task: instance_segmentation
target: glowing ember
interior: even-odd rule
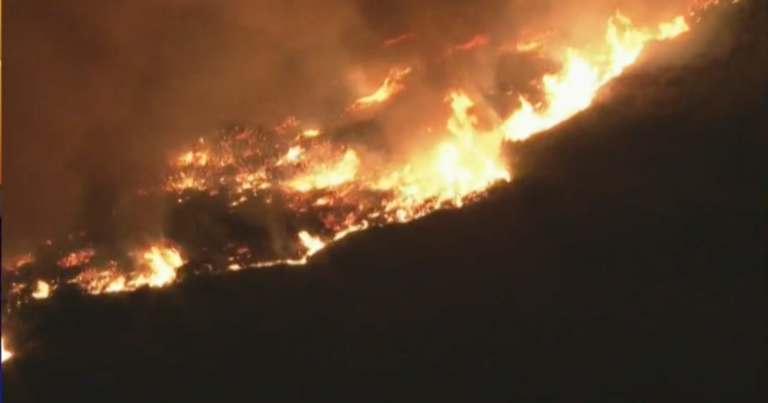
[[[16,269],[25,265],[33,263],[35,261],[35,257],[31,254],[25,254],[13,260],[8,267],[10,269]]]
[[[58,265],[63,268],[69,268],[83,265],[88,263],[90,259],[94,257],[96,253],[93,249],[84,249],[79,251],[73,252],[63,258],[59,260]]]

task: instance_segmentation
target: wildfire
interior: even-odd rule
[[[634,62],[649,41],[673,38],[689,29],[683,17],[676,17],[651,28],[636,28],[627,17],[618,13],[608,21],[604,44],[587,50],[571,48],[564,53],[560,72],[542,77],[539,84],[544,101],[534,104],[519,94],[520,107],[508,116],[500,117],[465,91],[455,90],[446,95],[450,116],[444,127],[435,131],[444,135],[433,149],[411,156],[406,161],[370,162],[367,153],[350,144],[335,144],[327,130],[301,127],[301,122],[292,118],[274,128],[275,135],[245,130],[216,142],[201,140],[171,163],[164,187],[165,192],[178,195],[179,202],[184,203],[191,192],[227,196],[232,209],[254,198],[262,198],[268,204],[279,199],[291,211],[316,217],[313,229],[300,229],[293,233],[295,247],[283,256],[260,255],[244,244],[227,246],[230,257],[224,266],[231,270],[280,264],[301,264],[331,243],[353,232],[394,222],[407,222],[441,208],[457,208],[479,197],[492,185],[513,179],[501,154],[503,142],[522,140],[552,127],[588,107],[602,86]],[[58,266],[74,272],[67,281],[92,294],[130,291],[140,287],[163,287],[176,281],[178,271],[186,262],[179,248],[167,242],[159,242],[131,254],[129,261],[99,260],[95,250],[86,248],[61,256]],[[405,89],[404,78],[411,72],[410,68],[391,70],[380,87],[373,93],[354,101],[348,110],[356,110],[384,102]],[[45,299],[54,292],[59,281],[36,279],[32,284],[11,290],[30,289],[32,298]],[[546,42],[538,39],[519,44],[518,51],[525,52],[547,46]],[[488,37],[480,36],[453,50],[464,50],[488,44]],[[13,266],[21,269],[35,260],[30,254]],[[492,125],[482,124],[484,115],[493,116]],[[390,45],[413,37],[409,35],[389,41]],[[12,356],[3,346],[3,362]]]

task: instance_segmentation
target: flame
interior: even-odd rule
[[[63,268],[69,268],[79,266],[86,264],[94,257],[96,253],[93,249],[88,248],[82,250],[76,251],[69,254],[63,258],[59,260],[58,265]]]
[[[591,104],[600,88],[607,82],[618,75],[628,66],[635,62],[647,42],[654,40],[669,39],[688,31],[689,27],[682,16],[678,16],[669,21],[663,22],[653,29],[636,29],[628,18],[618,12],[609,20],[604,46],[598,51],[586,52],[568,48],[563,68],[557,73],[542,77],[542,88],[545,98],[544,104],[533,106],[526,98],[520,97],[521,108],[511,115],[502,125],[502,130],[505,134],[505,139],[514,141],[523,140],[534,134],[548,129],[585,109]]]
[[[501,47],[501,51],[506,52],[516,52],[521,53],[538,52],[544,48],[551,39],[554,32],[550,30],[546,31],[534,32],[529,31],[525,31],[520,35],[520,39],[515,43],[511,45],[505,45]]]
[[[41,280],[37,280],[36,287],[31,296],[36,299],[45,299],[49,297],[51,293],[51,285],[46,282]]]
[[[4,342],[4,338],[0,339],[1,358],[0,362],[4,362],[11,358],[13,355],[10,351],[6,350],[6,348]]]
[[[289,187],[300,192],[307,192],[311,190],[323,189],[336,187],[353,180],[357,174],[360,161],[356,153],[352,150],[347,150],[341,158],[328,164],[321,164],[314,166],[310,172],[288,183]]]
[[[478,48],[484,46],[488,44],[490,40],[488,36],[484,35],[476,35],[468,41],[462,44],[453,47],[446,52],[447,55],[454,52],[461,51],[467,51]]]
[[[513,46],[515,47],[510,47],[518,52],[534,52],[540,50],[544,45],[543,39],[530,39],[518,43]],[[506,47],[503,49],[507,50],[510,49]]]
[[[170,284],[175,281],[177,269],[182,266],[185,262],[181,254],[175,247],[164,244],[157,244],[138,252],[136,269],[128,274],[124,274],[118,270],[116,264],[112,263],[106,270],[92,268],[82,272],[72,282],[91,294],[122,292],[133,290],[143,286],[156,287],[162,287]],[[37,280],[30,296],[35,299],[45,299],[50,297],[55,289],[55,285],[42,280]],[[73,267],[80,264],[85,264],[96,253],[89,249],[86,249],[66,256],[62,261],[73,264],[68,266],[62,265],[60,267]],[[2,362],[6,361],[14,355],[5,348],[3,337],[2,342]],[[74,256],[80,259],[76,264],[70,259]],[[11,290],[18,292],[19,288],[15,287]]]
[[[348,109],[351,110],[355,110],[365,108],[372,105],[381,103],[386,101],[404,89],[403,81],[406,76],[410,74],[412,70],[409,66],[405,68],[395,68],[391,69],[381,85],[374,93],[357,99]]]
[[[316,253],[325,247],[326,243],[324,242],[318,237],[310,235],[307,231],[299,231],[299,238],[301,242],[305,247],[307,251],[306,253],[310,256]]]
[[[636,61],[645,45],[651,41],[673,38],[689,29],[683,17],[679,16],[651,28],[636,28],[625,15],[618,13],[609,19],[604,44],[586,49],[569,48],[562,57],[562,68],[556,73],[542,77],[539,84],[544,99],[535,105],[519,94],[520,108],[506,117],[501,117],[465,90],[453,90],[444,98],[450,115],[443,128],[433,131],[442,137],[433,147],[411,155],[405,161],[371,162],[366,153],[348,144],[339,146],[319,129],[301,129],[299,121],[292,117],[272,128],[277,137],[257,131],[245,130],[216,142],[200,140],[171,163],[163,191],[176,195],[182,204],[188,192],[226,193],[232,208],[251,198],[279,195],[292,212],[316,214],[323,228],[303,229],[295,234],[296,251],[292,256],[268,258],[250,249],[248,245],[230,245],[227,268],[234,271],[249,267],[265,267],[277,264],[299,265],[328,245],[352,233],[374,226],[410,221],[439,209],[460,207],[484,194],[491,185],[513,179],[500,152],[505,142],[522,140],[548,129],[590,106],[602,86]],[[68,281],[93,294],[130,291],[140,287],[162,287],[176,282],[178,269],[186,263],[180,250],[169,242],[162,241],[130,254],[129,262],[94,263],[99,254],[89,248],[76,251],[60,259],[59,267],[82,271]],[[383,84],[372,94],[356,100],[347,110],[355,110],[386,101],[405,88],[403,80],[412,70],[391,69]],[[47,298],[56,287],[55,282],[35,280],[32,294],[33,298]],[[488,43],[488,37],[479,36],[454,50],[465,50]],[[25,256],[12,266],[18,268],[33,261],[34,256]],[[545,41],[537,41],[534,48],[546,46]],[[30,286],[17,287],[14,283],[13,293]],[[3,362],[11,355],[3,349]]]
[[[184,265],[185,261],[178,249],[162,242],[133,253],[134,261],[130,271],[122,270],[116,262],[111,261],[101,267],[91,266],[85,268],[68,282],[91,294],[111,293],[129,291],[146,286],[156,288],[168,285],[175,281],[177,269]],[[57,287],[57,283],[41,280],[37,280],[30,296],[35,299],[45,299],[51,296]]]
[[[316,137],[322,134],[320,130],[316,129],[307,129],[302,132],[302,134],[304,137],[311,138]]]

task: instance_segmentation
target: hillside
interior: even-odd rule
[[[617,400],[628,396],[645,401],[688,400],[765,401],[766,395],[764,216],[765,197],[766,69],[765,9],[713,29],[709,38],[719,38],[719,44],[676,65],[654,63],[653,53],[675,52],[675,43],[649,50],[647,58],[614,82],[596,105],[546,133],[508,148],[516,177],[512,183],[492,190],[486,199],[458,210],[438,212],[408,224],[368,230],[347,238],[315,256],[308,266],[245,271],[191,279],[171,288],[104,297],[61,294],[4,320],[25,343],[15,360],[3,364],[3,396],[6,401],[149,401],[257,399],[263,396],[310,400],[329,394],[355,399],[370,393],[383,401],[418,394],[422,401],[436,396],[483,401],[506,396],[534,400]]]

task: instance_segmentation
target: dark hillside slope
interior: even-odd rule
[[[13,317],[13,327],[19,355],[3,366],[3,398],[7,401],[208,401],[255,400],[259,398],[317,400],[327,394],[359,398],[365,391],[382,400],[400,400],[421,390],[422,400],[439,397],[482,402],[505,396],[535,401],[621,401],[628,396],[643,401],[766,401],[765,230],[764,226],[766,111],[766,14],[762,11],[738,23],[744,30],[726,50],[694,57],[684,66],[639,65],[611,85],[610,95],[590,110],[528,142],[510,146],[518,179],[510,186],[494,190],[486,200],[457,211],[440,212],[411,224],[366,231],[329,248],[306,267],[242,272],[191,280],[169,289],[103,298],[60,295]]]

